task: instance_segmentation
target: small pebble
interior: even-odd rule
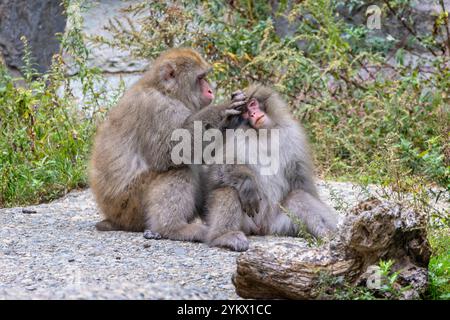
[[[33,209],[29,209],[23,208],[22,211],[22,213],[27,214],[33,214],[37,213],[37,211]]]

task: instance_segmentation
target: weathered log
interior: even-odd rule
[[[233,282],[239,295],[244,298],[269,298],[311,299],[323,298],[324,284],[324,277],[339,279],[355,286],[373,281],[373,273],[380,260],[393,260],[392,272],[400,272],[396,281],[409,290],[404,290],[402,298],[416,298],[427,288],[427,268],[431,252],[426,235],[426,221],[425,217],[401,205],[375,199],[370,199],[360,203],[341,222],[335,238],[319,247],[308,247],[301,241],[283,241],[269,245],[257,245],[239,256],[237,260],[237,270],[233,277]]]

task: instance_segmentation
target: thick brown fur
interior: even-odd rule
[[[245,91],[246,96],[256,98],[263,110],[271,120],[269,129],[279,129],[279,169],[277,173],[272,175],[262,175],[259,164],[235,164],[213,165],[208,168],[208,181],[210,192],[208,196],[206,219],[209,226],[207,241],[212,246],[224,247],[237,251],[243,251],[248,249],[248,241],[245,235],[268,235],[272,234],[290,236],[296,236],[303,227],[315,236],[320,237],[329,236],[337,227],[337,216],[334,211],[322,202],[319,198],[313,177],[314,170],[306,137],[300,124],[292,116],[283,100],[272,89],[257,85],[251,87]],[[237,127],[246,130],[257,130],[244,123]],[[249,139],[248,145],[258,143]],[[304,226],[298,224],[299,219]]]
[[[209,102],[203,101],[197,80],[212,68],[194,49],[180,48],[167,51],[154,61],[150,69],[126,92],[117,105],[109,113],[107,118],[99,128],[95,140],[89,170],[90,185],[99,209],[105,219],[97,224],[97,229],[102,231],[113,230],[140,231],[148,230],[150,234],[176,240],[187,240],[200,241],[204,239],[206,227],[199,223],[191,223],[196,216],[197,208],[202,207],[201,192],[199,186],[199,166],[175,165],[171,159],[172,142],[171,135],[174,130],[181,128],[193,130],[193,122],[197,120],[202,121],[203,125],[214,128],[220,128],[232,108],[237,106],[231,102],[218,106],[208,106]]]

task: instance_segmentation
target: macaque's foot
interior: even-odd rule
[[[106,219],[96,223],[96,225],[95,226],[98,231],[116,231],[120,230],[118,227],[113,224],[110,220]]]
[[[179,229],[170,239],[175,240],[187,241],[198,242],[204,242],[207,234],[208,232],[208,228],[206,225],[199,223],[190,223],[185,226]]]
[[[248,250],[249,246],[249,242],[247,238],[243,232],[239,231],[232,231],[224,234],[214,239],[210,242],[210,246],[214,246],[219,247],[226,248],[231,250],[240,252]]]
[[[162,229],[157,231],[161,233],[156,233],[159,238],[164,237],[162,238],[171,240],[180,241],[204,242],[208,231],[208,227],[200,223],[187,223],[176,229],[172,229],[169,231]],[[155,234],[155,231],[150,233]]]
[[[148,230],[145,230],[143,236],[145,237],[143,238],[149,239],[158,240],[162,238],[160,234],[152,231],[150,229],[146,229]]]

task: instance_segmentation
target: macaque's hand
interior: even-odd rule
[[[238,101],[245,101],[247,98],[244,92],[240,90],[237,90],[231,94],[231,99],[233,102]]]
[[[224,111],[224,116],[240,115],[244,110],[246,106],[247,98],[244,93],[240,90],[239,90],[232,93],[231,98],[231,103],[227,105],[225,110]]]

